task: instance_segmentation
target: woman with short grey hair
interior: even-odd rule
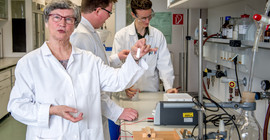
[[[112,68],[105,64],[101,59],[90,52],[82,50],[74,46],[70,42],[70,36],[75,28],[77,18],[76,8],[70,1],[53,1],[45,7],[46,20],[45,25],[48,30],[48,40],[39,48],[23,56],[17,63],[15,71],[15,83],[12,89],[7,109],[16,120],[27,125],[26,140],[104,140],[101,105],[101,91],[111,92],[115,92],[123,90],[128,87],[132,86],[140,77],[148,67],[143,59],[139,61],[141,57],[153,50],[147,45],[145,40],[141,40],[133,46],[132,50],[126,60],[126,63],[119,69]],[[136,52],[141,49],[140,58],[136,58]]]
[[[56,9],[72,9],[74,13],[75,23],[75,27],[79,24],[81,17],[80,11],[78,6],[77,6],[70,1],[68,0],[53,0],[52,2],[47,5],[46,6],[43,13],[44,13],[45,22],[47,23],[48,22],[49,16],[51,12],[52,11]]]

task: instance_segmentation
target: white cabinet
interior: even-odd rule
[[[15,66],[13,67],[11,67],[0,71],[0,119],[5,116],[8,112],[7,111],[7,106],[9,99],[10,94],[12,86],[14,82],[14,72],[13,72],[15,68]]]

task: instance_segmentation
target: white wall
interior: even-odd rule
[[[120,30],[122,28],[126,26],[126,7],[125,9],[126,5],[126,0],[118,0],[118,2],[114,5],[116,5],[115,8],[116,6],[115,13],[116,13],[115,18],[115,30],[116,32]]]
[[[110,33],[106,40],[105,45],[108,47],[112,47],[113,42],[114,38],[115,30],[115,17],[116,19],[115,14],[116,16],[115,11],[115,4],[113,7],[113,13],[110,17],[110,18],[107,19],[105,23],[106,26],[108,31],[110,31]]]

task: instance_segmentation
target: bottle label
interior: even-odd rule
[[[270,40],[270,36],[264,36],[264,42],[269,42]]]
[[[227,38],[232,38],[233,36],[233,29],[227,29]]]
[[[222,36],[227,36],[227,30],[228,29],[224,28],[222,30]]]
[[[239,25],[239,34],[246,34],[248,27],[248,25]]]

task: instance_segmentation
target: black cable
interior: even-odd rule
[[[198,125],[197,123],[193,128],[191,134],[192,137],[195,136],[193,135],[195,130]]]
[[[205,127],[205,131],[204,134],[205,132],[204,139],[208,138],[207,137],[207,126],[206,115],[204,113],[204,119],[205,117],[204,121]]]
[[[195,105],[199,106],[201,108],[201,107],[204,107],[204,109],[212,112],[218,112],[219,111],[219,108],[217,108],[217,110],[214,110],[207,108],[203,105],[201,103],[198,102],[196,102],[196,98],[198,98],[198,96],[194,96],[192,100],[193,100],[193,103],[195,103]],[[209,98],[210,99],[210,98]],[[196,102],[196,103],[195,102]]]
[[[236,119],[232,117],[226,110],[213,100],[211,99],[209,99],[205,97],[203,98],[206,99],[210,101],[215,104],[216,104],[216,106],[222,109],[230,118],[236,128],[239,138],[239,140],[241,140],[240,132],[239,132],[238,128],[233,119]]]
[[[227,126],[227,125],[231,125],[233,123],[230,123],[231,119],[230,121],[230,117],[225,117],[223,116],[228,115],[224,113],[222,114],[216,114],[218,115],[214,114],[213,114],[206,117],[211,119],[208,119],[208,122],[212,122],[210,123],[214,124],[214,126],[218,127],[219,125],[219,121],[222,119],[224,121],[224,125]]]
[[[208,117],[213,117],[209,120],[207,121],[206,122],[207,118],[206,116],[205,118],[205,122],[204,120],[205,126],[208,122],[212,122],[215,126],[219,126],[215,123],[218,121],[218,123],[220,119],[222,119],[226,120],[225,121],[224,125],[226,126],[227,125],[231,125],[233,123],[236,128],[239,138],[239,140],[241,140],[240,134],[237,126],[234,121],[236,119],[234,115],[230,115],[226,110],[213,100],[205,97],[202,98],[210,101],[215,104],[218,109],[220,108],[226,113],[224,114],[219,114],[219,116],[215,114],[209,115]],[[197,100],[195,99],[199,97],[197,96],[198,97],[193,97],[193,98],[192,102],[193,101],[195,105],[199,106],[201,109],[202,107],[206,110],[210,110],[208,109]],[[199,124],[195,125],[192,131],[192,137],[195,129],[198,125]],[[228,117],[222,117],[222,115],[227,115]],[[232,123],[229,122],[232,121]],[[227,118],[225,119],[223,118]]]
[[[242,98],[242,96],[240,90],[239,82],[237,70],[237,64],[238,56],[237,56],[232,60],[234,61],[235,69],[235,73],[236,77],[237,85],[239,92],[240,98]]]

